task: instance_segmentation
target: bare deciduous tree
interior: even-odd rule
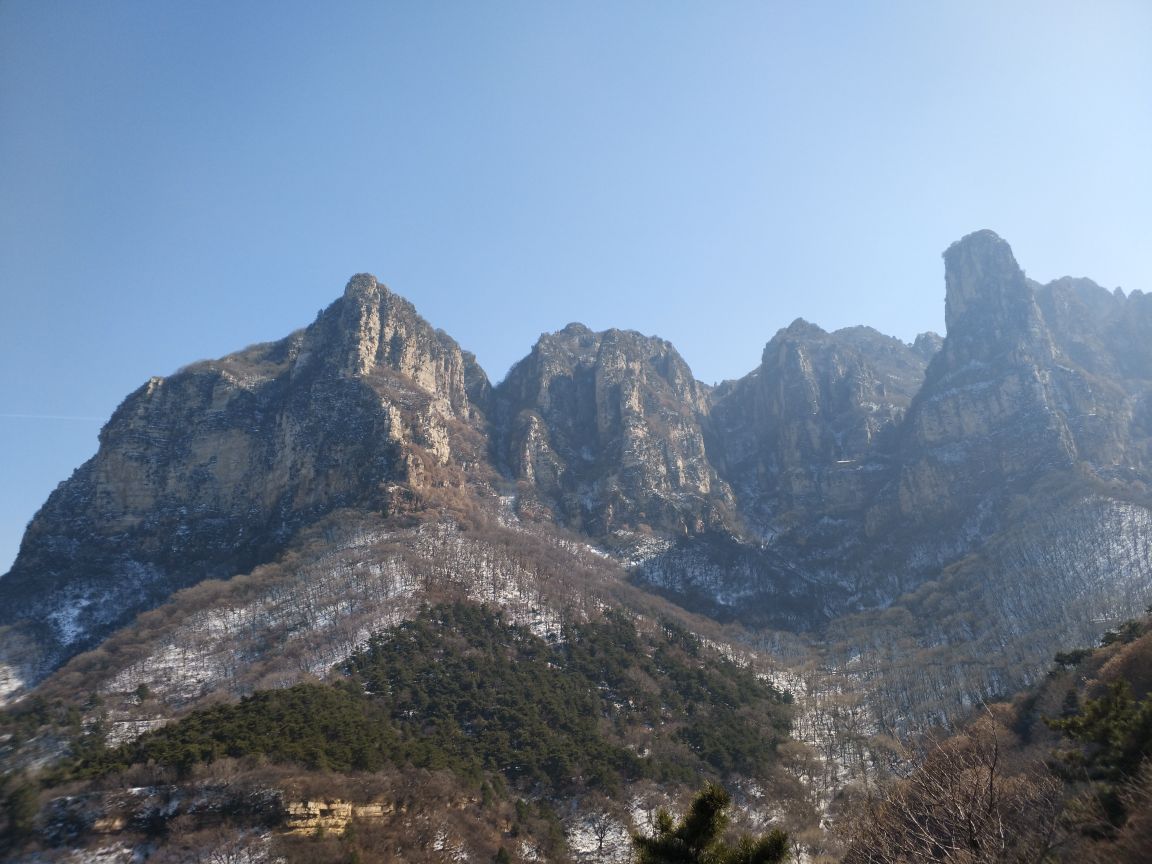
[[[894,782],[884,800],[870,802],[860,814],[844,864],[910,864],[924,862],[947,862],[953,864],[1026,864],[1042,862],[1056,844],[1061,803],[1061,785],[1040,762],[1009,765],[1005,757],[1008,732],[989,715],[961,735],[945,739],[929,739],[913,762],[918,766],[905,778]]]

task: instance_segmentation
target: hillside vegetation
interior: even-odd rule
[[[171,724],[116,747],[106,747],[99,723],[74,737],[71,758],[48,774],[43,791],[24,786],[9,796],[8,843],[18,844],[25,799],[49,798],[65,791],[104,789],[124,777],[194,787],[216,764],[240,764],[242,775],[266,764],[332,775],[450,774],[460,794],[482,799],[558,801],[593,794],[617,798],[628,784],[647,779],[672,789],[693,787],[701,777],[768,777],[774,770],[777,746],[789,735],[789,699],[746,669],[708,649],[679,625],[667,621],[643,631],[625,614],[612,611],[593,621],[568,624],[548,639],[507,621],[499,610],[476,604],[456,602],[422,607],[415,618],[374,636],[325,682],[257,692],[237,702],[197,709]],[[4,718],[13,737],[35,730],[53,714],[32,703]],[[269,805],[256,821],[276,823],[278,806]],[[241,813],[236,817],[241,825],[255,817]]]
[[[900,864],[929,861],[975,864],[982,862],[1050,862],[1056,864],[1142,864],[1152,849],[1152,644],[1152,618],[1130,622],[1106,634],[1098,647],[1060,652],[1046,680],[1011,703],[992,706],[956,735],[928,737],[908,753],[911,771],[883,785],[858,805],[856,827],[849,832],[850,847],[843,864]]]

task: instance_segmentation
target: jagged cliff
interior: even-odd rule
[[[299,530],[339,507],[391,512],[413,508],[427,488],[461,483],[459,467],[483,460],[481,405],[488,399],[488,381],[471,356],[418,316],[412,306],[367,275],[358,275],[312,325],[277,342],[252,347],[217,361],[196,363],[167,378],[154,378],[127,398],[101,432],[99,452],[53,493],[29,526],[13,570],[0,581],[0,624],[16,625],[23,666],[47,670],[187,585],[244,572],[282,552]]]
[[[776,334],[764,349],[761,366],[743,379],[725,386],[716,396],[713,417],[722,470],[740,492],[743,508],[765,526],[784,524],[791,514],[818,511],[833,514],[860,509],[875,485],[876,476],[894,456],[892,436],[923,380],[933,341],[927,333],[915,348],[863,326],[829,333],[800,319]]]
[[[947,336],[924,335],[911,347],[861,327],[830,334],[799,320],[770,341],[759,369],[713,394],[711,454],[719,474],[731,483],[746,532],[739,543],[728,537],[706,543],[678,543],[641,564],[641,577],[712,612],[791,627],[806,626],[861,607],[883,606],[1018,525],[1022,499],[1044,512],[1079,498],[1048,495],[1045,484],[1069,485],[1087,497],[1100,490],[1148,506],[1149,403],[1152,385],[1146,345],[1151,337],[1148,297],[1107,292],[1087,280],[1060,280],[1044,287],[1026,279],[1006,242],[987,230],[955,242],[945,253]]]
[[[541,337],[528,357],[516,364],[494,393],[497,451],[511,476],[523,483],[524,496],[545,507],[559,522],[599,537],[642,526],[679,534],[696,534],[709,526],[727,524],[727,512],[733,505],[731,489],[719,478],[707,455],[704,426],[709,410],[709,394],[669,342],[630,331],[610,330],[598,334],[577,323]]]
[[[1148,376],[1144,371],[1143,382],[1101,377],[1083,365],[1106,366],[1106,355],[1077,350],[1105,335],[1091,332],[1103,322],[1087,317],[1073,330],[1081,341],[1069,338],[1068,303],[1057,299],[1068,294],[1058,286],[1037,291],[1015,262],[1008,244],[987,230],[970,236],[945,252],[947,290],[946,313],[948,336],[909,415],[902,445],[899,510],[902,518],[924,521],[961,515],[990,494],[1022,490],[1048,472],[1069,470],[1079,465],[1096,476],[1112,476],[1121,465],[1142,477],[1147,473],[1144,458],[1127,444],[1144,437],[1132,424],[1134,403],[1146,399]],[[1051,327],[1040,302],[1044,297],[1055,321]]]

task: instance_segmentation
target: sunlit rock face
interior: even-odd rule
[[[549,510],[560,523],[597,535],[645,526],[680,534],[696,534],[710,526],[724,524],[732,504],[731,491],[717,475],[707,455],[704,428],[709,407],[708,393],[669,342],[630,331],[610,330],[598,334],[579,324],[572,324],[559,332],[542,336],[528,357],[516,364],[495,392],[499,455],[510,475],[527,484],[531,496]]]
[[[87,646],[113,626],[169,596],[176,589],[211,577],[228,577],[275,556],[301,527],[340,507],[385,511],[403,505],[440,469],[478,458],[475,441],[461,430],[480,429],[489,384],[471,356],[420,318],[411,305],[365,274],[351,279],[343,297],[322,312],[312,325],[278,342],[258,345],[216,361],[198,362],[166,378],[153,378],[124,401],[101,432],[99,452],[53,493],[30,525],[13,570],[1,580],[0,624],[22,621],[48,649],[44,663]]]

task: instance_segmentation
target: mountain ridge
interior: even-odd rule
[[[983,230],[944,252],[948,333],[904,342],[860,325],[830,332],[799,318],[767,340],[756,369],[714,387],[699,382],[669,341],[628,330],[594,331],[578,323],[541,335],[527,356],[494,386],[473,357],[370,274],[358,274],[312,324],[284,337],[151,379],[125,399],[101,432],[101,450],[55,490],[29,527],[15,568],[0,580],[0,704],[0,754],[6,774],[44,779],[38,838],[57,844],[153,843],[244,846],[252,856],[337,860],[356,844],[413,838],[404,854],[417,861],[437,842],[487,861],[516,837],[515,860],[626,860],[628,832],[650,825],[655,807],[685,799],[692,780],[729,783],[750,826],[783,826],[811,854],[834,847],[825,829],[846,789],[870,786],[891,742],[962,718],[1046,675],[1053,652],[1086,643],[1148,605],[1152,581],[1152,301],[1072,278],[1041,285],[1026,278],[1005,241]],[[393,693],[349,678],[349,662],[371,646],[402,645],[416,627],[440,632],[420,680],[456,670],[438,686],[455,707],[428,726],[418,686],[389,710],[391,733],[357,736],[356,718],[380,717]],[[584,715],[543,750],[514,743],[524,717],[555,711],[556,700],[517,702],[487,679],[506,676],[510,640]],[[771,724],[711,672],[724,665],[780,698]],[[587,651],[578,680],[553,667],[588,633],[618,634]],[[411,664],[392,658],[380,674],[409,688]],[[529,753],[551,786],[524,777],[517,753]],[[633,671],[604,677],[608,656],[627,657]],[[691,706],[719,698],[705,723]],[[130,777],[139,795],[107,791]],[[340,839],[305,836],[328,826]],[[334,739],[318,732],[343,717]]]
[[[983,546],[1046,477],[1063,476],[1084,495],[1126,496],[1146,506],[1152,459],[1152,354],[1139,335],[1152,332],[1152,299],[1067,278],[1042,286],[1026,278],[1005,240],[978,230],[944,252],[947,335],[923,334],[911,345],[862,325],[828,332],[800,318],[768,340],[756,370],[712,388],[698,381],[670,342],[629,330],[593,331],[578,322],[542,337],[496,386],[470,355],[370,274],[358,274],[312,324],[284,338],[150,380],[126,399],[102,431],[100,452],[57,489],[31,523],[12,571],[0,579],[0,649],[11,695],[182,587],[251,570],[287,553],[306,528],[334,511],[361,509],[397,520],[439,511],[465,518],[475,508],[577,532],[627,566],[634,582],[723,621],[818,632],[839,616],[884,607]]]

